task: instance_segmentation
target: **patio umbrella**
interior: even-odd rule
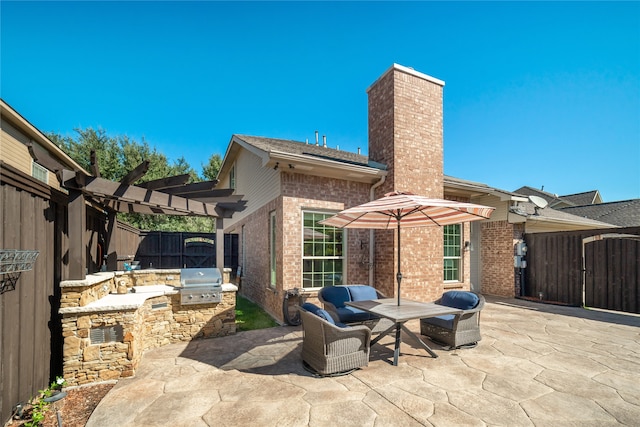
[[[398,305],[400,305],[400,287],[402,278],[400,257],[401,253],[400,236],[400,228],[411,227],[444,226],[489,218],[494,208],[475,204],[439,199],[428,198],[407,192],[396,192],[387,193],[384,197],[342,211],[335,215],[319,222],[323,224],[343,228],[393,229],[397,229],[398,246],[397,267]]]

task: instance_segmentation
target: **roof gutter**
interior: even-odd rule
[[[373,268],[374,264],[373,262],[375,254],[375,230],[370,228],[369,245],[369,260],[368,264],[369,272],[369,286],[374,287],[374,270]],[[375,200],[375,189],[382,185],[386,179],[386,175],[383,175],[380,180],[371,186],[370,191],[370,199],[371,201]]]
[[[354,171],[365,174],[374,175],[378,175],[382,170],[365,165],[351,164],[340,161],[327,159],[314,158],[308,155],[283,152],[282,151],[270,150],[268,153],[269,157],[265,164],[263,160],[263,166],[269,166],[276,161],[288,161],[317,166],[329,166],[338,168],[349,171]]]
[[[596,229],[599,228],[621,228],[615,225],[601,222],[597,223],[586,222],[580,221],[573,221],[564,219],[546,218],[537,217],[530,214],[526,216],[527,221],[543,223],[558,224],[565,224],[581,226],[585,226]]]

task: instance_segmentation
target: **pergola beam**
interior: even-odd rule
[[[95,149],[92,149],[90,153],[90,161],[91,173],[96,177],[100,177],[100,173],[99,164],[96,153]]]
[[[171,177],[163,178],[142,183],[137,186],[151,190],[160,190],[166,192],[164,190],[169,188],[183,186],[187,183],[191,176],[188,174],[184,174]]]
[[[216,191],[214,189],[218,182],[219,181],[207,181],[205,182],[201,182],[188,184],[183,186],[163,189],[161,191],[168,194],[182,195],[183,196],[196,195],[203,192]],[[226,191],[224,190],[216,190],[219,191]]]
[[[194,200],[157,191],[150,190],[131,185],[127,185],[96,177],[90,177],[64,169],[60,175],[62,185],[70,189],[80,190],[94,198],[100,199],[109,208],[119,212],[132,212],[156,214],[167,214],[224,217],[229,216],[228,206],[224,208],[218,207],[216,203],[211,203]]]
[[[122,178],[119,182],[125,185],[130,185],[134,183],[147,173],[150,163],[149,159],[144,161]]]

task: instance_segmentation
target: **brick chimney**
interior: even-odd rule
[[[375,82],[368,89],[369,159],[387,165],[388,173],[385,183],[376,190],[376,199],[391,191],[408,191],[431,198],[443,198],[443,92],[444,82],[401,65],[394,64]],[[403,275],[401,297],[431,302],[443,292],[442,230],[438,228],[416,228],[402,230],[401,268]],[[397,245],[395,233],[390,231],[376,231],[375,285],[388,296],[396,296]]]

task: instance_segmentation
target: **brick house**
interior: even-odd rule
[[[369,145],[368,156],[332,149],[322,142],[309,143],[233,134],[218,176],[220,188],[233,188],[247,199],[246,209],[225,220],[224,233],[238,233],[240,243],[241,293],[262,306],[274,317],[282,319],[281,309],[284,290],[301,287],[312,293],[324,286],[345,283],[371,284],[389,297],[396,296],[397,241],[394,231],[356,229],[340,230],[322,228],[317,222],[346,208],[378,198],[391,191],[408,191],[428,197],[470,202],[497,207],[490,220],[437,228],[416,228],[402,230],[402,297],[425,301],[435,300],[447,289],[470,289],[490,294],[514,296],[517,290],[513,248],[528,228],[540,230],[603,227],[602,223],[568,215],[528,215],[526,209],[534,211],[526,196],[492,188],[487,185],[445,176],[443,172],[443,92],[444,82],[406,67],[395,64],[368,88]]]

